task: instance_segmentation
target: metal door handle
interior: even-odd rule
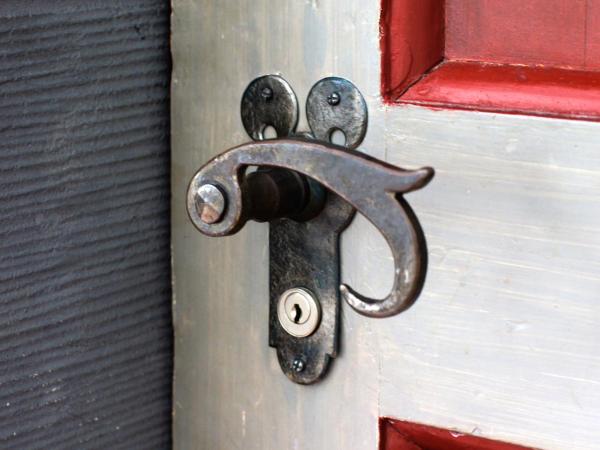
[[[277,347],[281,365],[288,376],[298,383],[312,383],[324,374],[330,357],[337,353],[338,294],[359,314],[371,317],[386,317],[400,313],[413,304],[422,288],[425,279],[427,256],[425,240],[418,220],[402,195],[426,185],[434,175],[434,169],[427,167],[416,170],[401,169],[354,150],[364,138],[367,122],[366,105],[360,93],[352,83],[339,78],[327,78],[316,84],[309,94],[306,107],[311,133],[295,134],[298,111],[295,95],[285,80],[277,76],[266,76],[254,80],[245,91],[242,102],[242,118],[247,131],[255,141],[227,150],[204,165],[192,178],[187,192],[187,210],[194,225],[207,236],[223,236],[235,233],[249,220],[271,221],[271,345]],[[356,209],[363,214],[385,238],[391,250],[395,264],[393,289],[384,299],[374,299],[361,295],[345,284],[339,284],[338,236],[349,223]],[[320,317],[309,330],[298,326],[295,334],[293,321],[302,316],[301,304],[308,309],[313,304]],[[281,305],[292,293],[300,300],[289,309],[291,316],[288,328],[281,318]],[[345,147],[326,142],[335,130],[341,130],[347,139]],[[273,126],[280,138],[264,140],[266,126]],[[319,335],[324,327],[333,337]],[[313,354],[312,360],[307,362],[305,354]],[[322,248],[314,240],[323,240]]]
[[[314,180],[349,203],[373,223],[385,238],[392,252],[395,265],[395,277],[392,291],[383,299],[379,300],[365,297],[343,283],[340,287],[341,294],[351,307],[361,314],[372,317],[386,317],[399,313],[412,305],[423,284],[426,258],[425,244],[419,223],[407,202],[402,198],[402,194],[421,188],[430,181],[434,173],[429,167],[411,171],[398,168],[355,151],[325,143],[303,139],[290,138],[248,143],[229,150],[216,157],[200,169],[193,178],[188,190],[187,205],[190,218],[199,231],[209,236],[223,236],[232,234],[239,230],[251,216],[244,211],[244,171],[248,166],[275,167],[293,170]],[[215,223],[207,223],[201,216],[202,208],[198,208],[197,192],[204,186],[214,186],[223,194],[224,213]]]

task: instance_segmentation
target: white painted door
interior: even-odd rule
[[[379,0],[174,0],[172,16],[172,235],[175,338],[174,439],[176,449],[340,449],[375,450],[378,444],[378,417],[389,416],[545,449],[599,449],[600,445],[600,124],[589,122],[384,105],[380,97]],[[195,171],[212,156],[248,140],[238,113],[243,88],[256,76],[278,72],[291,83],[302,105],[311,86],[324,76],[337,75],[352,80],[364,94],[369,108],[369,129],[360,150],[402,167],[434,166],[437,174],[429,186],[406,197],[421,221],[428,242],[429,266],[425,288],[413,308],[390,319],[372,319],[360,316],[343,304],[341,351],[324,380],[311,386],[294,385],[281,373],[274,349],[268,347],[268,227],[251,222],[235,236],[216,239],[199,235],[184,210],[187,185]],[[357,216],[342,238],[342,279],[366,295],[383,296],[391,286],[393,268],[385,242],[365,219]],[[300,129],[308,128],[301,111]]]

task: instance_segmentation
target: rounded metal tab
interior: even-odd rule
[[[286,291],[280,296],[277,308],[278,320],[285,331],[291,335],[297,337],[305,337],[311,335],[317,328],[320,322],[321,314],[320,305],[310,291],[302,288],[293,288]]]
[[[243,93],[241,105],[241,115],[243,124],[246,131],[253,140],[265,140],[265,128],[270,127],[274,128],[278,138],[286,137],[294,133],[297,125],[299,115],[296,95],[286,80],[277,75],[266,75],[255,79],[251,82]]]
[[[356,86],[349,81],[338,77],[331,77],[320,80],[312,87],[307,98],[306,113],[309,125],[316,139],[332,143],[332,135],[339,130],[345,135],[345,147],[355,149],[360,145],[366,133],[368,121],[367,107],[364,98]]]

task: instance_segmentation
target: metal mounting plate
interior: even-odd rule
[[[368,121],[368,110],[364,99],[358,88],[349,81],[338,77],[329,77],[321,80],[312,87],[308,95],[306,103],[306,114],[309,125],[316,140],[327,142],[331,142],[333,132],[340,131],[344,134],[345,140],[344,146],[350,149],[356,149],[363,140],[366,133]]]
[[[242,95],[241,110],[241,117],[245,129],[253,140],[263,140],[265,129],[270,126],[274,128],[278,137],[284,137],[292,135],[295,131],[299,114],[298,102],[293,90],[286,80],[276,75],[266,75],[255,79],[250,83]]]
[[[325,375],[330,359],[337,356],[340,306],[339,287],[340,282],[339,263],[339,235],[349,224],[355,211],[353,207],[329,191],[323,211],[314,219],[307,222],[298,222],[288,219],[280,219],[270,223],[269,243],[270,267],[270,300],[269,345],[276,348],[279,362],[283,371],[292,381],[302,384],[310,384],[317,381]],[[315,332],[309,336],[301,338],[294,337],[284,330],[278,319],[277,309],[280,296],[289,289],[299,287],[307,289],[315,295],[321,307],[321,322]]]
[[[279,362],[284,373],[293,381],[300,384],[311,384],[322,378],[326,373],[331,358],[337,357],[340,308],[340,273],[339,236],[352,220],[355,210],[351,205],[335,194],[328,191],[323,209],[315,219],[303,222],[282,218],[269,223],[270,289],[269,345],[276,348]],[[356,148],[365,136],[367,122],[367,110],[365,101],[356,87],[348,81],[341,78],[330,77],[317,82],[309,93],[306,106],[307,118],[312,132],[297,133],[308,139],[330,140],[332,131],[339,130],[345,134],[347,147]],[[241,113],[243,123],[252,140],[262,140],[265,126],[274,126],[278,138],[294,136],[297,119],[297,99],[289,84],[279,75],[266,75],[253,80],[246,89],[242,98]],[[310,336],[296,337],[285,331],[278,318],[278,303],[282,293],[295,288],[306,289],[314,294],[321,310],[321,319],[318,327]]]

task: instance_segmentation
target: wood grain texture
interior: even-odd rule
[[[596,449],[600,438],[600,348],[599,309],[600,189],[599,125],[585,122],[455,111],[436,111],[413,106],[384,106],[379,95],[379,3],[356,0],[268,1],[175,0],[173,13],[172,206],[175,343],[174,445],[178,449],[376,449],[378,416],[390,416],[543,449]],[[430,187],[406,196],[422,222],[429,243],[430,267],[423,294],[412,309],[396,317],[382,320],[359,317],[344,305],[340,354],[326,380],[308,388],[291,384],[280,371],[274,351],[267,344],[268,297],[267,226],[251,223],[235,236],[219,239],[204,238],[191,226],[184,208],[187,182],[204,161],[229,147],[248,140],[239,118],[240,96],[249,81],[260,74],[280,72],[294,87],[302,105],[312,83],[327,75],[351,78],[366,96],[371,120],[362,151],[408,168],[431,164],[438,172]],[[343,236],[343,280],[367,295],[384,295],[392,282],[390,251],[365,219],[358,217]]]
[[[169,77],[168,33],[168,5],[156,0],[111,1],[6,1],[0,5],[0,448],[20,450],[51,449],[157,449],[170,447],[171,339],[169,253],[168,81]]]

